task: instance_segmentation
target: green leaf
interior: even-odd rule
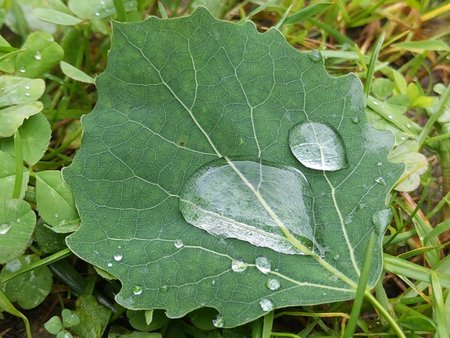
[[[220,313],[214,320],[215,327],[231,327],[253,320],[274,309],[288,306],[318,304],[354,298],[369,233],[375,229],[377,241],[369,274],[369,286],[373,286],[381,273],[381,239],[386,222],[373,224],[373,216],[385,209],[385,197],[403,169],[386,161],[393,142],[392,134],[373,130],[365,119],[363,87],[354,74],[335,78],[324,72],[323,59],[315,53],[301,53],[290,47],[279,32],[273,29],[261,35],[249,21],[238,25],[216,20],[201,7],[189,17],[165,20],[151,18],[141,23],[114,23],[112,46],[106,71],[96,79],[99,99],[93,112],[82,119],[84,130],[82,145],[72,165],[62,173],[74,192],[82,223],[80,230],[67,239],[68,245],[77,255],[117,277],[123,284],[115,299],[124,306],[133,309],[165,309],[169,318],[180,317],[197,308],[213,307]],[[324,124],[331,127],[342,141],[348,167],[333,171],[316,170],[305,167],[292,154],[289,144],[289,134],[293,127],[306,122]],[[302,224],[296,217],[300,213],[289,204],[310,205]],[[215,166],[226,174],[223,181],[211,170],[211,180],[201,174]],[[183,214],[193,224],[187,223],[180,209],[189,205],[201,211],[202,220],[186,209]],[[295,188],[282,181],[295,178],[298,196],[292,201]],[[245,234],[229,231],[240,223]],[[323,135],[317,133],[315,143],[321,148]],[[248,210],[258,212],[253,223]],[[210,185],[202,186],[201,177]],[[251,234],[259,238],[252,242]]]
[[[8,137],[12,136],[17,129],[23,124],[23,121],[31,116],[38,114],[43,108],[42,102],[37,101],[32,103],[12,106],[0,110],[0,138],[4,137]]]
[[[80,323],[80,319],[78,315],[74,312],[69,309],[63,309],[61,313],[62,315],[63,323],[66,328],[77,325]]]
[[[41,97],[44,92],[45,88],[45,82],[41,79],[31,79],[19,77],[5,75],[0,77],[0,107],[24,104],[31,103],[37,100]]]
[[[15,200],[12,199],[8,200],[0,201],[0,246],[2,249],[0,253],[0,264],[8,262],[20,256],[24,252],[27,247],[34,229],[36,221],[36,217],[29,204],[21,200]]]
[[[98,303],[94,296],[91,295],[87,296],[80,296],[77,301],[77,305],[75,313],[80,319],[80,323],[70,328],[71,332],[82,337],[101,337],[107,326],[111,314],[111,310]]]
[[[51,34],[44,32],[32,32],[27,38],[22,48],[24,50],[18,54],[16,61],[16,69],[18,70],[19,74],[28,77],[38,77],[45,73],[55,66],[63,57],[64,53],[63,49],[55,42],[53,37]]]
[[[16,160],[11,156],[5,152],[0,151],[0,202],[11,199],[13,195],[15,181],[16,169]],[[20,193],[19,198],[23,198],[26,190],[29,178],[29,172],[24,166],[22,172],[23,172],[21,192]]]
[[[393,46],[399,49],[404,49],[420,53],[426,51],[444,51],[449,52],[450,50],[448,44],[441,40],[425,40],[421,41],[412,41],[404,42],[393,44]]]
[[[165,314],[163,310],[154,310],[153,315],[150,322],[148,324],[146,317],[146,311],[138,310],[140,311],[127,310],[127,316],[129,320],[130,325],[135,329],[141,331],[149,331],[158,330],[169,322],[169,320]]]
[[[391,95],[394,88],[394,85],[392,81],[388,79],[382,78],[378,78],[373,81],[371,89],[376,98],[380,99],[384,99]]]
[[[34,308],[44,301],[44,300],[50,292],[52,287],[52,274],[49,268],[45,266],[42,266],[13,278],[1,285],[1,288],[12,302],[17,302],[23,309],[30,309]],[[1,271],[0,276],[2,277],[8,274],[16,271],[39,260],[39,257],[35,255],[25,255],[27,256],[22,256],[6,264]]]
[[[66,76],[77,81],[93,84],[95,82],[93,78],[82,71],[66,62],[62,61],[61,60],[60,65],[61,69]]]
[[[33,14],[40,20],[51,23],[59,25],[71,26],[76,25],[82,22],[82,20],[76,17],[66,13],[53,9],[39,8],[33,9]]]
[[[64,228],[67,228],[66,232],[74,231],[74,226],[76,229],[78,216],[71,191],[62,178],[60,171],[52,170],[47,171],[42,171],[36,174],[36,198],[37,208],[41,217],[51,226],[60,228],[58,232],[64,232]]]
[[[24,122],[23,125],[19,127],[19,132],[22,139],[23,160],[31,166],[35,164],[42,158],[48,147],[51,136],[51,127],[46,117],[43,114],[39,113],[31,117]],[[8,153],[11,155],[15,155],[14,141],[14,137],[10,137],[8,138],[0,139],[0,150]]]
[[[95,2],[91,0],[68,0],[68,6],[73,13],[79,17],[83,19],[90,19],[90,20],[103,18],[108,17],[116,13],[115,7],[112,0],[107,0]],[[137,6],[136,0],[123,0],[125,7],[126,11],[136,10]]]
[[[44,324],[44,328],[50,333],[55,335],[59,333],[61,331],[62,327],[62,323],[59,317],[57,316],[53,316],[45,323]]]

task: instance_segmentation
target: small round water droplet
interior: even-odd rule
[[[336,275],[334,275],[330,277],[330,280],[334,282],[337,282],[338,280],[338,276]]]
[[[357,116],[353,116],[355,117],[352,117],[352,122],[355,124],[359,123],[359,118]]]
[[[178,249],[182,248],[184,245],[183,241],[179,239],[178,239],[174,242],[174,246]]]
[[[113,259],[114,257],[114,260],[118,262],[122,260],[123,257],[121,253],[115,253]]]
[[[308,55],[309,59],[315,63],[317,63],[321,61],[322,57],[321,53],[318,51],[317,50],[310,52]]]
[[[100,13],[99,12],[95,12],[95,16],[98,16],[96,17],[100,16]]]
[[[26,85],[25,88],[27,90],[31,89],[32,88],[28,85]]]
[[[105,4],[106,3],[102,0],[100,2],[100,3],[103,7]]]
[[[269,273],[271,270],[271,264],[267,257],[263,256],[260,256],[256,258],[255,263],[258,270],[265,274]]]
[[[374,106],[375,105],[378,105],[378,101],[373,101]]]
[[[34,53],[34,58],[37,60],[41,60],[42,58],[42,56],[40,52],[38,51],[36,51],[35,55]]]
[[[388,115],[388,119],[393,119],[393,116],[392,115]]]
[[[237,272],[242,272],[246,270],[247,269],[247,265],[244,261],[237,259],[233,259],[231,263],[231,267],[232,271]]]
[[[378,184],[385,186],[386,184],[385,179],[384,181],[383,177],[380,176],[380,177],[375,178],[374,181]]]
[[[16,223],[20,223],[21,219],[19,218],[17,218],[16,221]]]
[[[107,265],[108,267],[112,267],[114,265],[112,263],[108,263]]]
[[[168,290],[168,286],[166,285],[162,285],[159,289],[160,292],[167,292]]]
[[[59,214],[57,213],[55,213],[54,217],[57,218],[59,218]]]
[[[358,206],[359,209],[363,209],[367,207],[366,203],[360,203]]]
[[[22,66],[19,68],[19,72],[21,73],[25,73],[26,72],[26,68]]]
[[[411,128],[413,126],[409,123],[407,123],[406,126],[407,128]]]
[[[143,291],[142,287],[138,285],[136,285],[134,286],[132,291],[134,295],[141,295]]]
[[[213,286],[216,284],[216,280],[213,279],[211,282],[211,286],[212,284]]]
[[[267,299],[262,299],[259,303],[262,310],[265,311],[272,311],[274,309],[274,305],[271,300]]]
[[[222,328],[224,326],[224,322],[223,317],[219,314],[215,317],[216,318],[212,320],[212,324],[216,327],[218,328]]]
[[[277,280],[279,279],[271,278],[269,279],[268,279],[266,283],[266,287],[270,290],[274,291],[278,290],[281,286],[280,282]]]
[[[325,296],[328,294],[326,292],[322,292],[322,295]]]
[[[26,92],[24,95],[28,97],[30,96],[30,93]]]
[[[13,224],[7,223],[2,223],[4,224],[0,224],[0,235],[4,235],[7,234],[10,229],[11,229],[12,225]]]
[[[380,167],[384,164],[382,162],[378,162],[376,165],[379,167]]]
[[[338,259],[339,261],[340,256],[341,255],[337,254],[333,256],[333,260],[337,261]]]

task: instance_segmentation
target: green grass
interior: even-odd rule
[[[368,118],[378,128],[395,132],[397,152],[390,160],[399,162],[413,158],[401,180],[403,192],[393,190],[389,203],[394,216],[384,238],[384,273],[372,294],[365,289],[363,272],[355,301],[277,310],[254,322],[233,330],[212,330],[209,312],[170,321],[157,311],[144,313],[139,320],[131,321],[132,314],[114,302],[113,297],[121,286],[107,274],[76,258],[65,246],[63,239],[77,220],[55,232],[38,223],[33,238],[25,249],[25,254],[36,254],[42,259],[13,273],[0,275],[0,285],[43,267],[50,267],[54,280],[53,288],[35,309],[23,309],[0,292],[0,337],[40,335],[45,322],[65,308],[78,310],[82,325],[96,327],[98,332],[116,332],[118,337],[138,327],[155,333],[144,337],[247,337],[388,337],[397,336],[418,337],[433,336],[443,338],[449,336],[450,284],[450,259],[447,255],[450,235],[450,121],[448,75],[449,48],[445,42],[450,32],[448,25],[450,3],[446,1],[413,0],[409,1],[277,1],[208,1],[212,13],[231,21],[253,20],[261,32],[275,26],[283,33],[289,43],[299,50],[319,49],[325,58],[326,67],[331,74],[337,75],[355,72],[363,83],[367,101]],[[81,22],[74,25],[53,25],[52,32],[55,41],[64,51],[63,65],[59,66],[59,59],[28,77],[44,79],[43,112],[51,126],[52,138],[40,161],[24,168],[26,137],[20,132],[14,132],[12,154],[15,159],[16,177],[12,189],[14,198],[23,198],[40,215],[36,193],[38,173],[45,170],[58,170],[70,164],[80,144],[82,130],[78,120],[95,106],[97,93],[91,80],[105,68],[110,40],[110,19],[121,21],[139,21],[151,15],[170,17],[188,14],[200,1],[163,1],[139,0],[135,9],[130,11],[125,0],[110,1],[117,11],[117,16],[102,12],[92,17],[81,17]],[[35,28],[29,22],[30,11],[19,5],[20,1],[4,1],[0,3],[2,20],[6,13],[16,21],[3,20],[0,43],[0,75],[20,74],[15,57],[23,54],[22,46]],[[101,305],[86,295],[93,295],[112,314],[102,322],[91,315]],[[22,196],[23,170],[27,171],[31,177]],[[67,326],[64,332],[87,332],[85,327]],[[365,263],[370,264],[370,248]]]

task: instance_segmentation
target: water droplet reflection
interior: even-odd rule
[[[267,299],[262,299],[259,303],[262,310],[268,312],[273,310],[274,309],[274,305],[271,300]]]

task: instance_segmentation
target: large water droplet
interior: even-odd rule
[[[284,166],[257,160],[238,159],[234,160],[224,159],[219,159],[204,166],[191,176],[182,189],[179,205],[181,213],[187,222],[219,238],[233,238],[248,242],[256,246],[269,248],[280,253],[293,254],[303,254],[300,250],[291,244],[280,229],[280,225],[284,226],[294,236],[307,247],[314,247],[322,250],[316,238],[315,225],[312,213],[313,205],[311,188],[304,175],[296,168]]]
[[[174,246],[179,249],[183,247],[184,245],[183,241],[179,239],[178,239],[174,242]]]
[[[40,52],[38,51],[36,51],[34,55],[34,58],[37,60],[41,60],[42,58],[42,56]]]
[[[274,291],[278,290],[281,286],[281,285],[278,279],[273,278],[269,278],[266,283],[266,287],[270,290]]]
[[[247,269],[247,265],[244,261],[236,259],[234,259],[233,261],[232,259],[231,267],[232,271],[237,272],[241,272],[246,270]]]
[[[315,63],[317,63],[321,61],[322,60],[322,56],[320,52],[316,50],[312,51],[313,52],[308,53],[308,58]]]
[[[8,233],[12,226],[12,224],[10,223],[2,223],[4,224],[0,224],[0,235],[4,235]]]
[[[335,171],[347,167],[347,158],[343,140],[339,132],[330,125],[314,122],[305,122],[296,125],[290,132],[289,139],[289,144],[293,154],[304,166],[312,169],[328,171]]]
[[[255,264],[259,271],[260,271],[265,274],[269,273],[271,270],[271,264],[268,258],[264,256],[260,256],[255,259]]]
[[[122,260],[123,257],[121,253],[115,253],[113,259],[114,257],[114,260],[118,262]]]
[[[274,305],[271,300],[267,299],[262,299],[259,303],[262,310],[268,312],[273,310],[274,309]]]
[[[133,294],[136,295],[141,295],[143,291],[142,287],[138,285],[135,285],[132,290]]]
[[[212,324],[216,327],[218,328],[222,328],[224,326],[224,322],[223,317],[219,314],[215,317],[216,318],[212,320]]]

